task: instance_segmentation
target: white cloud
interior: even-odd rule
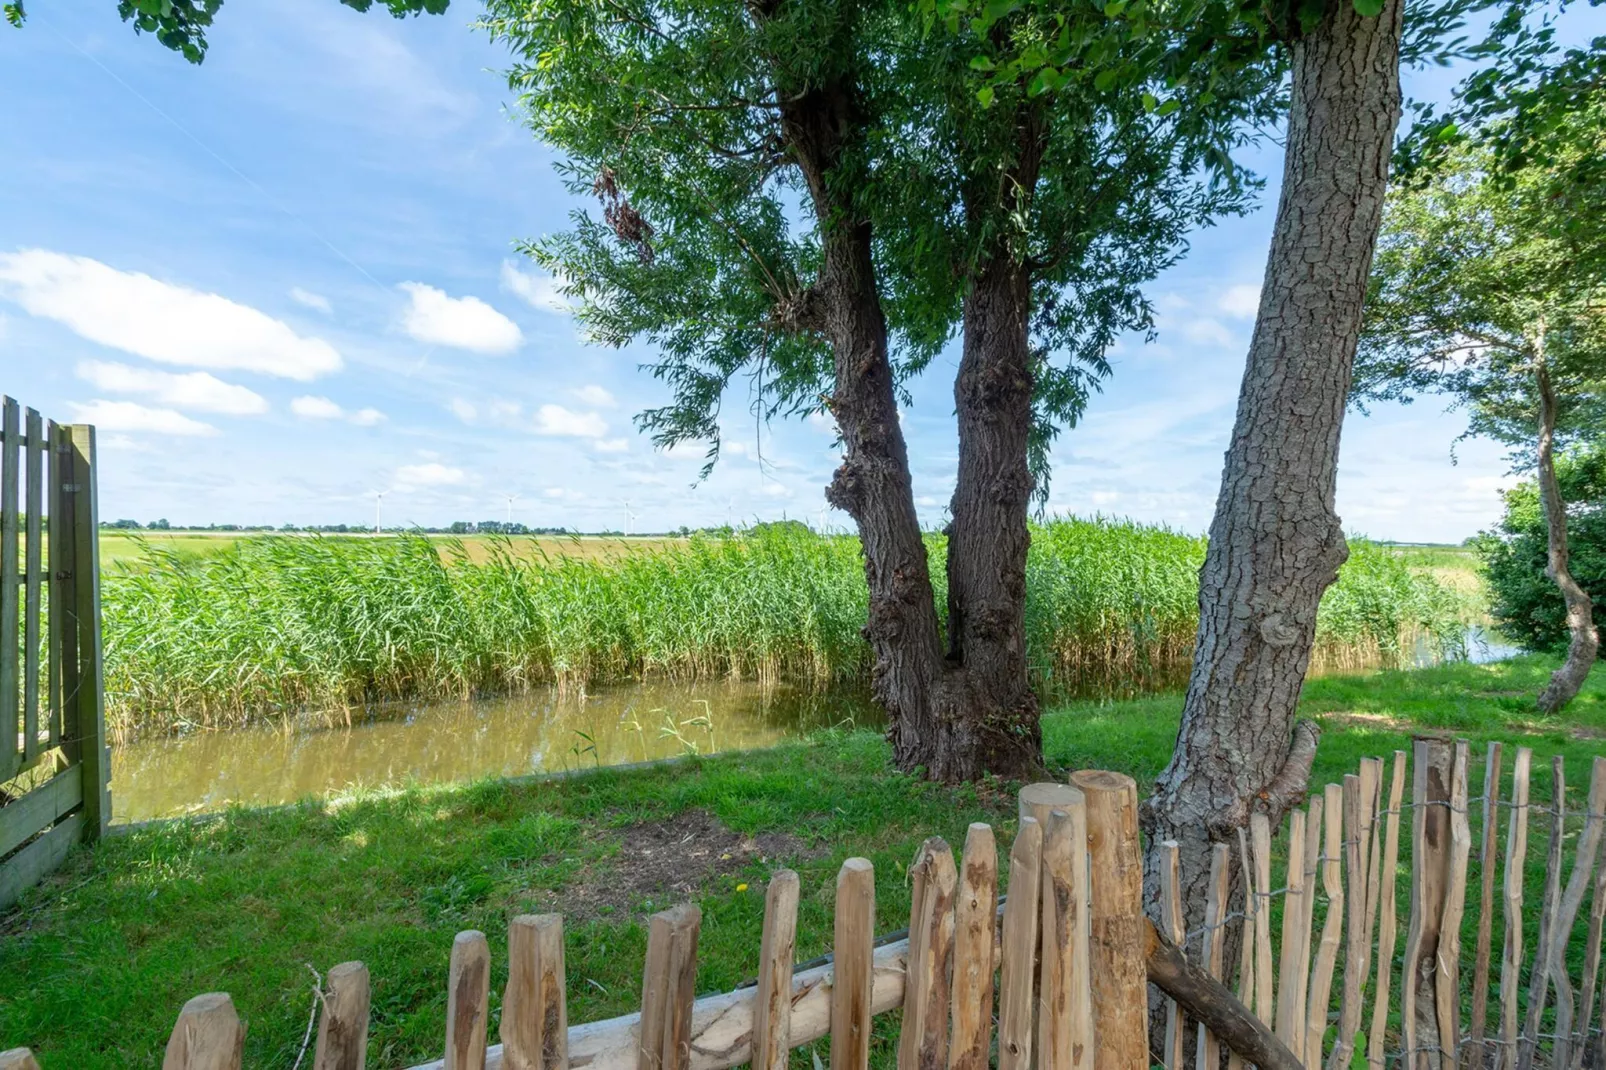
[[[1233,334],[1225,326],[1215,319],[1205,317],[1187,320],[1182,326],[1182,332],[1188,340],[1196,343],[1209,345],[1230,346],[1235,340]]]
[[[759,493],[767,497],[780,498],[790,498],[794,492],[786,485],[778,482],[767,483],[761,487]]]
[[[595,448],[598,452],[609,453],[621,453],[629,451],[629,441],[623,437],[613,439],[600,439],[595,442]]]
[[[519,402],[511,401],[493,401],[489,407],[489,414],[494,419],[507,421],[516,418],[522,411],[522,406]]]
[[[329,420],[345,420],[357,426],[370,427],[385,421],[387,417],[379,410],[369,407],[349,412],[328,397],[309,395],[293,399],[290,406],[292,413],[306,419]]]
[[[403,282],[399,287],[410,295],[410,304],[403,318],[403,327],[415,340],[486,353],[507,353],[518,347],[523,341],[522,333],[515,323],[480,299],[470,296],[454,298],[437,288],[419,282]]]
[[[608,390],[598,385],[591,384],[583,386],[571,392],[575,397],[586,404],[599,407],[613,407],[617,405],[617,400]]]
[[[607,423],[595,412],[576,412],[554,404],[541,405],[536,414],[535,426],[538,433],[555,436],[593,438],[602,438],[607,432]]]
[[[298,286],[290,288],[289,295],[296,302],[304,306],[326,314],[332,314],[332,306],[327,297],[304,289]]]
[[[473,403],[461,398],[453,398],[448,405],[448,409],[462,422],[468,424],[474,423],[478,416],[478,409]]]
[[[466,473],[460,468],[445,465],[438,462],[431,462],[423,464],[400,466],[395,473],[395,483],[398,488],[409,489],[421,487],[461,485],[467,481]]]
[[[560,314],[570,314],[573,310],[572,302],[560,292],[558,280],[550,276],[522,273],[512,261],[504,261],[501,268],[501,285],[504,290],[517,296],[533,307],[549,312]]]
[[[323,339],[298,336],[287,324],[219,295],[164,282],[142,273],[120,271],[93,259],[38,249],[0,255],[0,293],[33,315],[57,321],[88,340],[164,363],[207,368],[249,371],[304,381],[341,369],[341,355]]]
[[[172,409],[149,407],[132,402],[95,399],[87,404],[71,403],[79,422],[94,424],[98,429],[107,431],[144,432],[167,435],[195,437],[217,435],[217,427],[190,418]]]
[[[1252,284],[1240,284],[1229,287],[1221,296],[1218,302],[1219,309],[1231,317],[1239,319],[1254,319],[1258,312],[1260,293],[1260,286]]]
[[[693,461],[701,463],[706,461],[708,448],[706,444],[698,441],[687,440],[679,442],[665,449],[661,449],[657,451],[660,456],[670,460],[684,462]]]
[[[105,391],[149,395],[159,403],[177,408],[236,415],[252,415],[266,412],[270,406],[264,397],[242,386],[226,383],[205,372],[178,374],[108,362],[88,361],[79,364],[75,370],[78,377]]]
[[[309,395],[295,398],[291,403],[291,411],[298,416],[310,419],[341,419],[345,414],[341,406],[326,397]]]

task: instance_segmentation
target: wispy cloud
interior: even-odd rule
[[[536,414],[535,427],[539,434],[565,437],[602,438],[607,434],[608,427],[606,421],[595,412],[576,412],[555,404],[541,405]]]
[[[573,311],[573,306],[569,299],[561,293],[558,280],[550,276],[523,272],[512,262],[504,261],[501,268],[501,285],[504,290],[517,296],[531,306],[547,312],[566,315]]]
[[[195,420],[169,408],[150,407],[133,402],[97,399],[85,404],[71,403],[78,422],[93,424],[103,431],[141,432],[162,435],[186,437],[204,437],[219,434],[215,426]]]
[[[143,273],[121,271],[93,259],[40,249],[0,255],[0,293],[33,315],[57,321],[88,340],[163,363],[254,372],[303,381],[341,369],[341,355],[325,340],[299,336],[285,323],[220,295],[158,280]]]
[[[1223,292],[1218,302],[1219,309],[1227,315],[1237,319],[1254,319],[1258,312],[1261,286],[1252,284],[1238,284],[1230,287]]]
[[[468,480],[467,474],[462,468],[446,465],[439,462],[429,462],[422,464],[401,466],[396,471],[394,481],[396,488],[405,490],[421,488],[464,485]]]
[[[305,419],[324,420],[344,420],[358,426],[371,427],[386,421],[386,415],[377,409],[370,407],[350,411],[325,396],[307,395],[294,398],[290,405],[291,411],[296,415]]]
[[[298,286],[290,288],[289,295],[293,300],[302,305],[328,315],[333,313],[332,305],[328,298],[320,294],[306,290]]]
[[[75,370],[78,377],[105,391],[148,395],[157,402],[180,409],[236,415],[254,415],[266,412],[270,406],[264,397],[245,387],[225,382],[205,372],[175,374],[153,369],[139,368],[117,363],[87,361],[79,363]]]

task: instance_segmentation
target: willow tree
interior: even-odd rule
[[[1590,599],[1569,568],[1567,507],[1556,474],[1556,453],[1569,437],[1598,435],[1598,401],[1606,391],[1606,226],[1598,210],[1606,195],[1606,89],[1575,96],[1549,138],[1548,156],[1506,168],[1497,149],[1478,136],[1447,153],[1438,153],[1413,183],[1391,198],[1372,286],[1355,391],[1357,398],[1410,398],[1426,390],[1448,395],[1469,409],[1470,433],[1489,435],[1514,446],[1535,471],[1548,542],[1547,574],[1564,598],[1569,639],[1568,655],[1536,700],[1542,713],[1556,713],[1577,694],[1598,654],[1599,642]]]
[[[599,198],[598,211],[575,213],[570,231],[526,246],[579,299],[581,325],[602,343],[651,342],[670,403],[638,418],[659,445],[705,442],[711,465],[719,454],[721,405],[733,380],[745,376],[765,418],[828,412],[839,430],[842,457],[826,496],[857,523],[868,582],[874,694],[888,714],[895,763],[944,780],[1029,772],[1040,763],[1038,708],[1025,661],[1024,580],[1029,500],[1046,487],[1046,447],[1056,429],[1075,422],[1115,335],[1151,325],[1142,285],[1180,254],[1187,229],[1239,205],[1243,186],[1229,161],[1235,122],[1265,86],[1180,37],[1087,4],[1050,19],[992,4],[962,17],[964,32],[944,32],[943,13],[887,0],[491,0],[486,24],[517,56],[510,78],[536,134],[561,154],[572,189]],[[935,600],[898,412],[903,380],[924,368],[957,333],[962,351],[953,389],[961,438],[948,551],[946,616]],[[1072,40],[1077,57],[1051,78],[1029,70],[998,78],[1023,49],[1055,47]],[[1211,92],[1215,109],[1182,106]]]

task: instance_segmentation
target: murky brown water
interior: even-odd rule
[[[271,805],[348,789],[459,781],[628,763],[683,755],[770,746],[812,730],[846,722],[862,725],[881,723],[878,711],[863,696],[748,683],[713,682],[704,684],[650,683],[609,688],[582,695],[545,690],[497,699],[385,708],[349,728],[261,727],[147,739],[114,748],[112,789],[114,821],[120,823],[222,808],[231,804]]]

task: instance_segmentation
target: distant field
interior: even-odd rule
[[[394,536],[375,536],[364,534],[321,534],[250,532],[129,532],[108,530],[101,533],[100,546],[103,566],[130,563],[138,560],[142,552],[141,543],[188,558],[198,559],[223,553],[242,540],[261,537],[370,541],[377,539],[394,541]],[[517,555],[588,559],[600,559],[647,550],[656,550],[684,543],[683,538],[659,536],[511,536],[508,541]],[[453,543],[460,543],[473,563],[484,563],[490,556],[490,549],[497,536],[443,535],[428,536],[444,548]]]
[[[1458,592],[1485,597],[1485,582],[1481,562],[1475,551],[1468,547],[1445,545],[1391,546],[1391,550],[1404,560],[1412,569],[1425,572],[1442,584]]]

